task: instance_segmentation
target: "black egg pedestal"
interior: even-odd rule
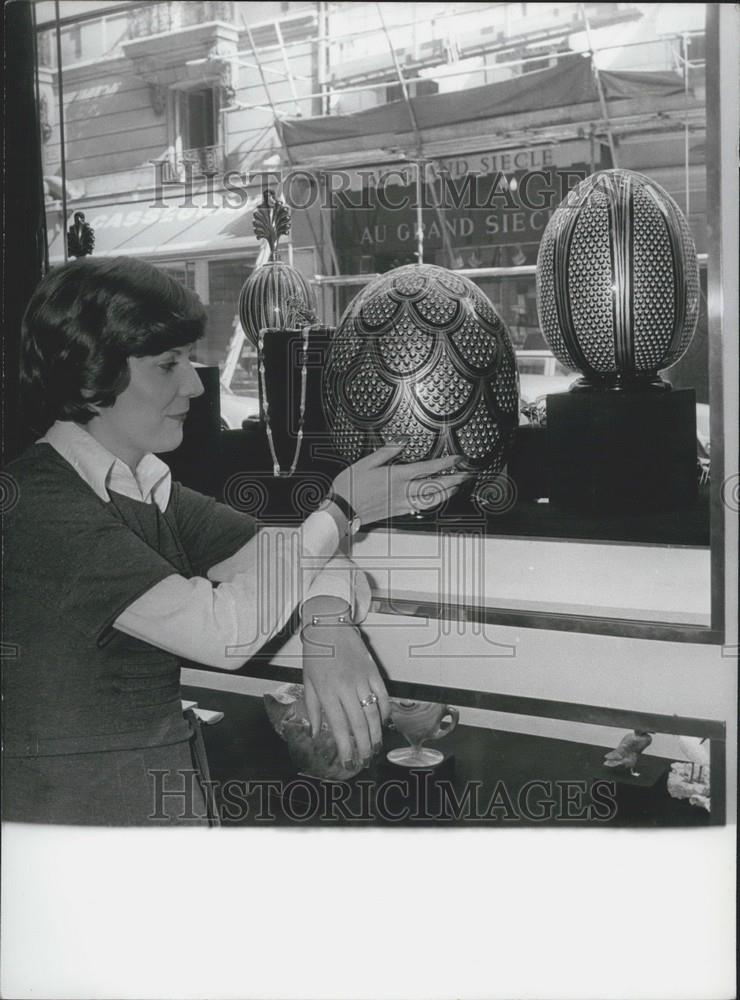
[[[222,433],[220,499],[242,512],[271,523],[300,523],[313,510],[330,489],[333,480],[348,464],[333,454],[321,393],[321,374],[333,327],[312,325],[307,328],[266,328],[262,330],[259,362],[264,368],[259,377],[260,419],[246,422],[241,429]]]
[[[265,328],[262,332],[261,360],[264,366],[264,376],[260,380],[260,414],[263,421],[267,410],[276,453],[284,472],[290,467],[300,429],[306,438],[328,438],[321,394],[321,376],[334,328],[311,324],[305,335],[302,329]],[[305,412],[301,420],[301,401]]]
[[[666,511],[694,505],[698,495],[696,440],[696,405],[694,389],[594,389],[551,394],[547,398],[547,438],[550,503],[567,510],[597,512],[626,513]]]

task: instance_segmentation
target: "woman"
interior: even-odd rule
[[[367,610],[347,588],[349,562],[335,552],[352,525],[410,511],[423,478],[452,468],[453,458],[400,466],[388,465],[399,449],[387,446],[340,473],[323,505],[292,532],[259,531],[253,519],[170,481],[169,469],[156,456],[179,446],[190,401],[203,391],[189,356],[204,331],[205,312],[195,295],[152,266],[129,258],[76,261],[54,270],[41,282],[28,307],[23,328],[22,381],[34,426],[45,435],[6,469],[16,482],[18,501],[5,519],[5,641],[17,651],[4,670],[4,817],[9,820],[72,823],[210,822],[216,818],[201,780],[208,774],[196,726],[183,716],[180,699],[180,657],[228,670],[237,669],[283,626],[299,603],[311,654],[303,663],[310,722],[316,731],[323,708],[344,761],[352,756],[352,741],[363,760],[378,746],[388,705],[382,678],[351,621]],[[153,802],[153,772],[198,778],[177,786],[188,794]],[[453,492],[465,477],[454,473],[444,477],[443,493]]]

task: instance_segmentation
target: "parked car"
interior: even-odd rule
[[[531,404],[550,393],[565,392],[575,380],[580,377],[578,372],[568,370],[561,365],[549,350],[517,350],[517,364],[520,375],[520,406]],[[526,416],[522,416],[521,421],[527,422]]]
[[[579,372],[573,372],[566,374],[548,375],[520,374],[520,399],[523,404],[530,403],[547,394],[567,391],[573,382],[580,377]]]
[[[255,396],[237,394],[221,385],[220,397],[221,425],[223,430],[237,430],[242,428],[245,423],[251,423],[259,420],[259,399]]]

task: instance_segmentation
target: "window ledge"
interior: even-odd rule
[[[407,532],[379,528],[354,538],[350,556],[370,576],[374,597],[387,611],[394,600],[419,605],[580,616],[707,627],[710,623],[710,549],[606,542],[550,540],[460,534],[445,532]]]

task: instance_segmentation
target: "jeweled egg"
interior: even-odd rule
[[[675,363],[688,347],[697,323],[700,290],[696,250],[689,226],[676,202],[659,184],[644,175],[623,169],[612,169],[592,174],[573,189],[551,217],[540,244],[537,266],[537,299],[541,329],[554,354],[564,364],[584,373],[583,385],[615,384],[654,380],[658,384],[657,372]]]
[[[433,264],[405,265],[375,278],[358,294],[341,317],[330,346],[323,376],[323,398],[336,452],[351,463],[380,446],[406,436],[408,440],[399,460],[407,462],[458,454],[467,469],[496,474],[504,467],[518,421],[519,386],[516,359],[507,328],[484,293],[468,278]]]

